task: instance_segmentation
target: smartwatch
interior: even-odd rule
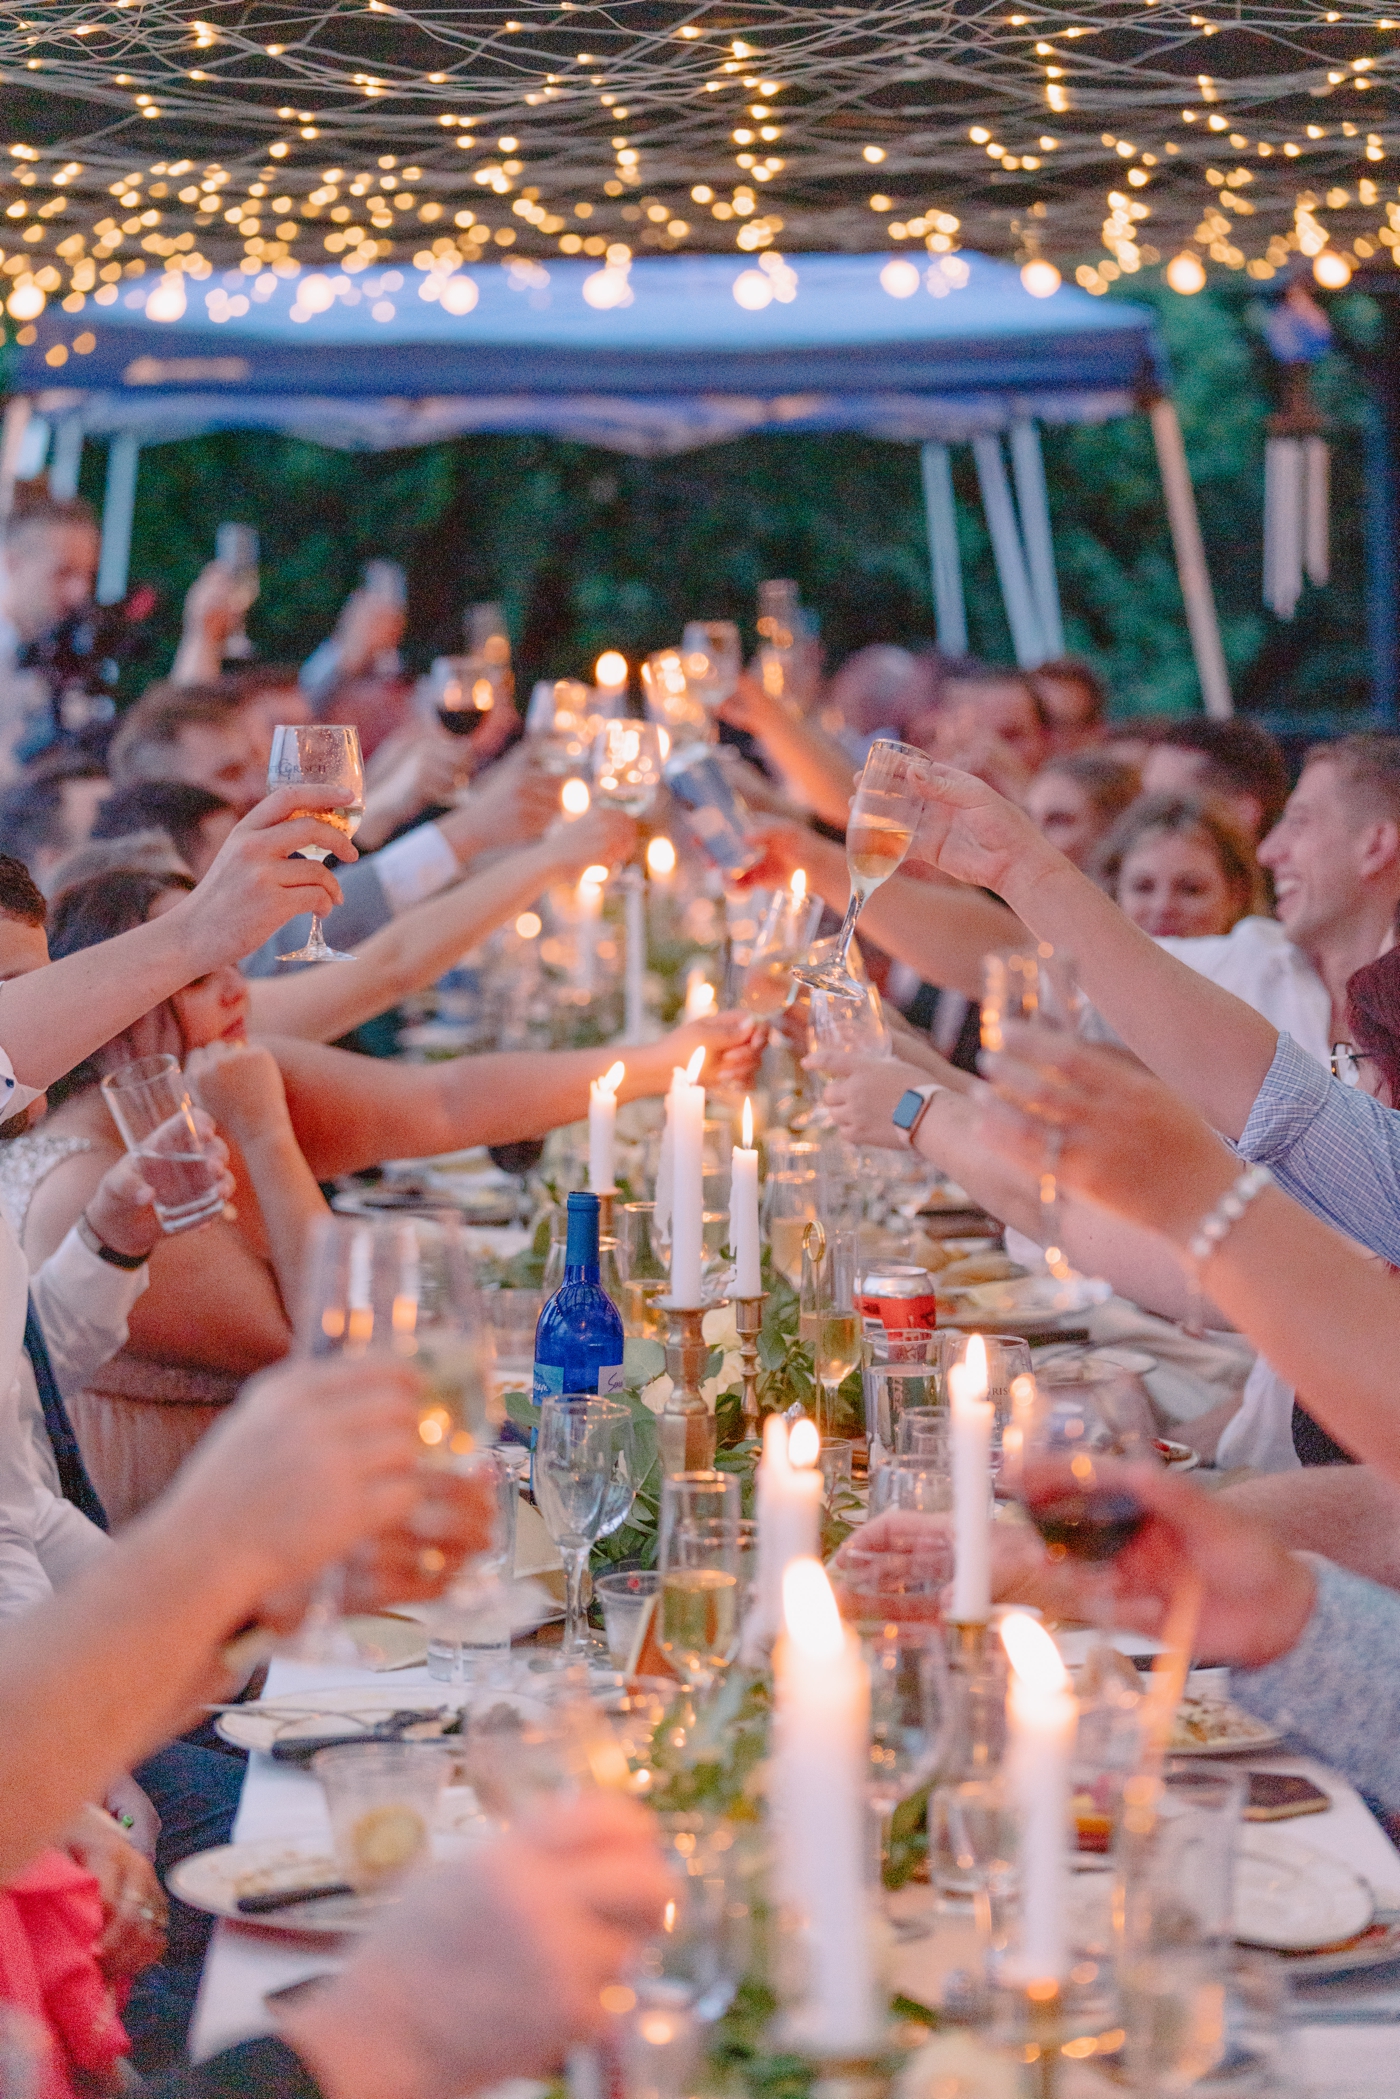
[[[918,1127],[933,1095],[944,1089],[936,1081],[924,1086],[907,1089],[900,1097],[892,1112],[891,1122],[901,1131],[912,1149]]]

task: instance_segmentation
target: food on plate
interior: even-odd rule
[[[1214,1694],[1189,1694],[1180,1701],[1168,1747],[1173,1753],[1235,1745],[1246,1748],[1263,1741],[1276,1740],[1274,1731],[1228,1700]]]

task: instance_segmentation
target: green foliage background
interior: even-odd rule
[[[756,584],[763,576],[794,575],[820,618],[829,664],[872,640],[929,641],[934,631],[917,449],[853,436],[761,436],[651,462],[533,436],[479,437],[402,453],[350,455],[260,433],[234,433],[154,448],[142,455],[132,573],[165,589],[157,646],[132,682],[163,671],[174,646],[181,594],[212,550],[214,524],[227,516],[255,524],[264,540],[264,592],[249,627],[263,657],[302,658],[325,632],[368,556],[398,557],[410,571],[409,658],[416,668],[454,644],[464,603],[498,597],[507,605],[524,690],[535,677],[577,674],[607,645],[634,655],[675,639],[686,614],[738,617],[751,637]],[[1315,370],[1315,393],[1334,424],[1333,584],[1306,594],[1294,623],[1279,624],[1260,605],[1263,440],[1275,379],[1261,336],[1262,303],[1238,280],[1184,300],[1143,273],[1130,295],[1157,308],[1168,346],[1238,704],[1287,712],[1361,709],[1367,703],[1362,584],[1361,463],[1364,393],[1345,355],[1332,353]],[[1198,703],[1150,436],[1142,416],[1046,432],[1047,465],[1068,644],[1106,673],[1119,714],[1192,710]],[[969,455],[956,454],[963,563],[974,649],[1009,661],[1010,647]],[[1365,336],[1371,303],[1357,294],[1332,304],[1338,329]],[[102,458],[89,446],[84,492],[100,497]]]

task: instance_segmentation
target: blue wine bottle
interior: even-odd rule
[[[536,1331],[533,1391],[534,1404],[541,1405],[546,1397],[572,1393],[616,1394],[624,1389],[624,1333],[621,1315],[599,1282],[599,1201],[593,1193],[575,1191],[568,1194],[565,1281],[543,1307]]]

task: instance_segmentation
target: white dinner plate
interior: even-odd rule
[[[1035,1334],[1052,1332],[1108,1300],[1112,1293],[1108,1283],[1093,1278],[1073,1277],[1063,1282],[1046,1275],[1028,1275],[1011,1280],[976,1285],[949,1293],[946,1307],[941,1293],[939,1299],[940,1324]]]
[[[1188,1691],[1179,1708],[1167,1749],[1169,1756],[1191,1760],[1256,1754],[1277,1746],[1284,1738],[1279,1732],[1218,1693]],[[1213,1715],[1218,1725],[1218,1739],[1198,1741],[1177,1737],[1184,1718],[1192,1716],[1205,1717],[1208,1725]]]
[[[332,1896],[251,1918],[240,1914],[236,1902],[241,1895],[338,1882],[341,1876],[328,1843],[312,1838],[269,1838],[225,1845],[182,1859],[166,1876],[168,1891],[192,1907],[220,1918],[283,1933],[316,1934],[365,1930],[384,1905],[384,1899],[354,1895]]]
[[[1245,1827],[1236,1854],[1234,1885],[1234,1934],[1242,1942],[1282,1952],[1299,1953],[1337,1946],[1367,1930],[1376,1909],[1371,1889],[1347,1864],[1312,1847],[1287,1831]]]

